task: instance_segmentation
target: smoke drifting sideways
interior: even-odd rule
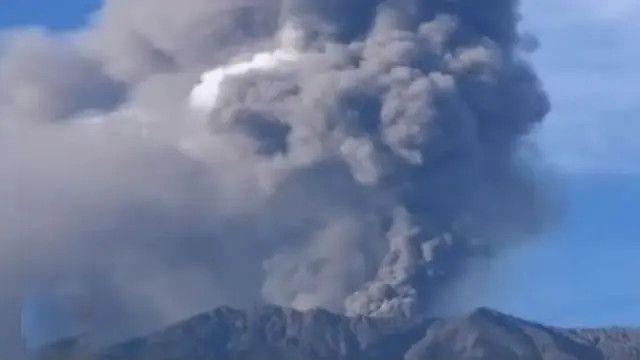
[[[543,229],[549,218],[547,195],[522,154],[522,144],[550,107],[537,77],[519,51],[518,9],[516,0],[322,0],[107,0],[88,28],[60,35],[30,28],[3,34],[0,43],[0,191],[3,196],[0,206],[0,349],[18,349],[20,307],[26,294],[36,292],[66,299],[67,308],[83,309],[83,315],[67,320],[67,327],[87,330],[100,343],[148,330],[220,304],[249,305],[263,301],[304,309],[322,307],[352,315],[408,317],[429,312],[431,302],[447,297],[446,284],[468,272],[467,261],[496,252]]]

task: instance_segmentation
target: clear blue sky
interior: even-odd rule
[[[488,305],[536,320],[567,326],[594,326],[614,324],[640,324],[640,283],[636,280],[640,271],[640,227],[637,222],[640,211],[640,117],[640,72],[637,60],[640,56],[640,42],[636,40],[640,31],[640,0],[524,0],[525,19],[523,28],[540,36],[542,47],[532,58],[553,97],[554,109],[548,123],[535,135],[547,162],[559,172],[566,190],[568,209],[566,221],[539,240],[512,251],[459,286],[463,295],[459,301],[461,307]],[[88,14],[99,6],[99,0],[0,0],[0,27],[9,28],[28,25],[40,25],[59,30],[81,26],[86,23]],[[486,284],[479,296],[477,289],[478,283]]]
[[[83,24],[87,21],[87,15],[99,7],[102,1],[100,0],[0,0],[0,27],[11,27],[32,25],[43,26],[58,30],[71,28],[79,26]]]

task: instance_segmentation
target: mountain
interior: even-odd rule
[[[616,328],[610,329],[563,329],[544,326],[486,309],[479,309],[464,317],[448,319],[375,319],[363,317],[350,318],[321,310],[302,312],[275,306],[262,306],[248,312],[225,307],[201,314],[155,333],[116,345],[87,356],[78,351],[73,355],[69,348],[75,343],[71,338],[43,349],[40,358],[49,359],[89,358],[99,360],[344,360],[633,360],[640,359],[640,330]],[[56,352],[59,347],[64,352]]]

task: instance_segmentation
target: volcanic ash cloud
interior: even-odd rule
[[[27,293],[45,293],[92,309],[91,316],[78,316],[73,328],[87,329],[103,341],[148,330],[221,304],[246,306],[261,300],[299,308],[325,307],[335,311],[376,316],[409,316],[429,312],[432,302],[448,297],[447,284],[468,272],[468,262],[542,229],[549,213],[545,195],[523,158],[521,143],[550,109],[537,77],[520,53],[516,0],[470,0],[263,0],[107,0],[87,28],[62,35],[27,29],[4,35],[0,57],[0,162],[5,176],[0,179],[0,192],[10,195],[0,203],[0,282],[0,349],[19,343],[19,308]]]

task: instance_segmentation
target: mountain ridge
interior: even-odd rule
[[[453,318],[380,319],[364,317],[348,317],[320,309],[301,311],[266,304],[246,312],[225,306],[199,314],[161,330],[90,353],[72,338],[46,347],[39,353],[38,359],[65,359],[79,356],[97,360],[277,360],[640,360],[640,329],[622,328],[596,329],[568,329],[548,326],[528,321],[487,308],[480,308],[464,316]]]

